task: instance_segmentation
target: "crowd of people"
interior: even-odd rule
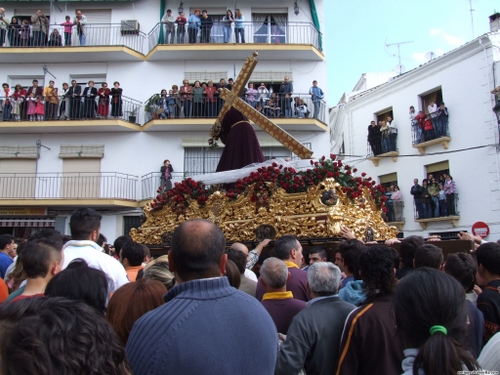
[[[233,90],[235,82],[231,77],[227,80],[223,78],[215,86],[213,81],[204,82],[196,81],[191,85],[188,79],[184,79],[182,86],[173,85],[171,90],[162,89],[156,102],[149,106],[149,110],[153,117],[157,116],[163,119],[168,118],[217,117],[225,102],[219,94],[219,89]],[[314,119],[320,117],[324,95],[316,80],[309,90],[307,99],[297,96],[293,96],[294,88],[288,77],[284,77],[278,92],[273,92],[272,87],[268,88],[264,82],[257,87],[250,82],[242,92],[241,97],[245,102],[267,117],[306,118],[311,116],[311,111]],[[307,102],[313,106],[310,111]]]
[[[430,102],[427,109],[428,113],[426,114],[422,109],[417,114],[414,107],[410,105],[409,116],[411,123],[413,135],[413,143],[416,144],[428,141],[434,139],[446,136],[448,135],[448,119],[449,115],[448,110],[443,102],[439,106],[434,102]]]
[[[95,87],[94,81],[89,81],[87,87],[83,88],[73,79],[70,85],[63,83],[60,91],[53,80],[49,80],[49,85],[43,88],[36,79],[32,81],[32,86],[26,89],[18,83],[13,90],[7,83],[3,83],[0,93],[0,104],[3,112],[2,117],[4,121],[16,121],[27,120],[31,121],[83,119],[87,120],[96,119],[119,118],[123,116],[123,109],[122,90],[119,82],[114,82],[111,90],[104,81],[99,89]]]
[[[398,130],[397,126],[393,120],[389,115],[385,120],[381,120],[376,123],[375,121],[371,121],[370,125],[368,127],[368,144],[370,145],[371,151],[374,156],[377,156],[388,152],[397,151],[397,138]]]
[[[0,371],[6,375],[23,373],[40,375],[60,373],[111,374],[270,374],[382,374],[455,374],[461,371],[500,370],[500,293],[500,244],[487,242],[462,232],[459,237],[477,242],[474,253],[450,253],[446,260],[438,243],[417,236],[388,240],[383,244],[367,244],[355,238],[349,228],[343,227],[341,233],[345,239],[336,250],[334,263],[329,262],[327,249],[321,246],[304,250],[300,241],[294,235],[283,235],[276,239],[270,252],[264,250],[271,244],[269,239],[263,240],[251,252],[243,243],[233,243],[228,249],[222,231],[210,221],[198,219],[183,222],[174,230],[168,255],[152,260],[148,247],[122,235],[109,245],[100,231],[102,216],[92,208],[81,208],[73,212],[70,219],[71,236],[64,236],[54,229],[42,229],[17,246],[9,234],[0,235]]]
[[[449,174],[444,173],[435,178],[433,174],[429,174],[428,177],[422,180],[422,185],[420,185],[418,179],[414,179],[414,184],[409,192],[414,198],[415,216],[416,219],[424,219],[448,216],[457,216],[456,203],[456,199],[457,189],[456,184],[453,179]]]
[[[49,18],[41,10],[37,10],[35,14],[31,16],[31,19],[25,18],[21,21],[19,17],[13,16],[10,20],[5,17],[5,8],[0,8],[0,47],[3,47],[6,41],[6,36],[11,47],[27,47],[31,46],[36,47],[51,46],[49,47],[66,46],[71,46],[73,31],[77,34],[80,46],[86,45],[86,32],[87,20],[85,15],[83,15],[81,10],[77,9],[73,21],[69,15],[67,15],[64,22],[59,25],[52,25],[52,32]],[[59,29],[53,26],[63,26],[64,41]]]

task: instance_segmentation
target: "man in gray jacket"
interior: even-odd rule
[[[308,282],[307,287],[311,296],[312,300],[307,303],[308,307],[297,314],[292,321],[285,340],[281,346],[276,365],[276,375],[296,374],[304,368],[307,375],[313,375],[334,374],[337,367],[339,347],[345,320],[351,311],[355,309],[355,306],[341,300],[338,296],[340,285],[341,273],[339,268],[330,262],[316,262],[308,268]]]
[[[47,17],[43,13],[41,10],[37,10],[35,15],[32,16],[31,19],[33,34],[33,40],[34,46],[45,46],[47,42],[47,38],[49,27],[49,21]]]

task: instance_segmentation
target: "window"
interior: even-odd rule
[[[228,71],[202,71],[200,72],[184,72],[184,79],[187,79],[193,85],[195,81],[206,82],[212,80],[215,86],[219,83],[220,79],[228,79]]]
[[[129,234],[131,229],[134,228],[139,228],[142,224],[141,220],[141,216],[123,216],[123,232],[124,236]]]
[[[100,171],[101,167],[101,159],[97,158],[87,159],[81,159],[65,158],[63,161],[63,174],[62,181],[61,198],[99,198],[100,196],[101,175]]]
[[[393,111],[392,107],[385,109],[376,113],[375,115],[377,123],[377,124],[382,121],[387,121],[387,118],[390,117],[394,119],[393,115]]]
[[[277,14],[271,14],[253,13],[252,18],[254,30],[253,39],[254,37],[254,43],[265,43],[282,44],[286,43],[287,17],[287,13]]]
[[[72,80],[76,80],[78,86],[79,84],[82,88],[82,93],[84,88],[88,86],[88,83],[91,79],[95,83],[94,87],[99,88],[100,88],[103,82],[106,82],[106,75],[102,74],[93,74],[87,75],[89,74],[84,74],[80,75],[76,74],[75,75],[71,75],[68,82],[67,82],[71,87],[71,82]],[[110,86],[109,82],[108,84],[108,88]]]
[[[446,159],[446,161],[444,161],[428,165],[426,165],[426,174],[425,178],[428,178],[431,173],[438,183],[439,183],[441,175],[442,176],[444,176],[444,174],[449,174],[449,163]]]
[[[397,186],[398,184],[397,177],[397,173],[392,173],[388,174],[379,176],[379,180],[381,185],[383,186],[386,191],[389,190],[390,186]]]
[[[438,87],[420,95],[421,105],[421,110],[422,110],[427,114],[429,114],[429,111],[428,106],[432,103],[434,103],[439,107],[442,102],[443,104],[443,96],[441,87]]]

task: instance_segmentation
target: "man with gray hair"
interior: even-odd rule
[[[268,312],[275,323],[278,333],[286,334],[294,316],[302,310],[306,308],[306,303],[300,300],[294,299],[292,292],[286,290],[286,284],[290,276],[287,265],[281,259],[270,257],[263,262],[261,270],[260,282],[266,291],[262,299],[262,304]]]
[[[340,269],[331,262],[316,262],[309,267],[307,287],[312,299],[307,303],[308,307],[295,316],[290,326],[286,339],[281,346],[277,361],[275,375],[297,373],[303,368],[308,375],[334,374],[337,368],[339,347],[344,323],[347,317],[356,307],[342,300],[338,297],[341,275]]]

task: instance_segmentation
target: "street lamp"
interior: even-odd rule
[[[181,0],[178,10],[179,14],[183,13],[184,12],[183,3]]]
[[[294,5],[294,9],[295,15],[298,15],[299,13],[299,7],[297,3],[297,1],[295,1]]]

